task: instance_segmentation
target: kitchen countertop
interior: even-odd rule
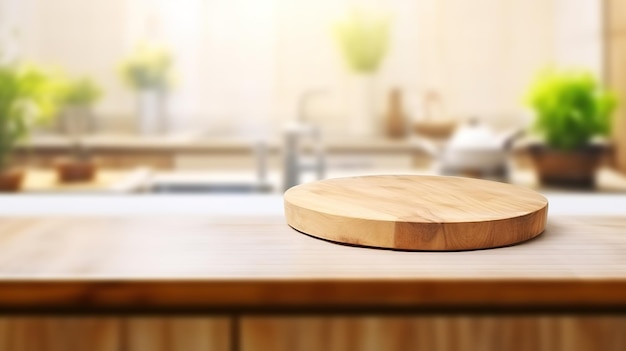
[[[341,246],[304,235],[288,227],[282,214],[282,197],[273,195],[255,196],[187,196],[83,197],[1,196],[0,202],[0,310],[52,310],[90,311],[105,310],[227,310],[360,309],[406,309],[440,307],[519,307],[626,308],[626,195],[548,194],[550,211],[546,233],[524,244],[498,249],[463,252],[405,252]]]
[[[206,136],[189,133],[180,133],[160,136],[144,136],[128,134],[111,134],[89,135],[82,138],[83,145],[91,151],[129,152],[133,151],[138,152],[197,153],[225,152],[230,153],[249,153],[260,141],[264,141],[269,151],[278,151],[282,146],[283,140],[279,135],[267,138]],[[397,152],[403,153],[423,151],[421,145],[411,138],[403,139],[345,137],[337,137],[329,136],[324,139],[325,150],[333,152],[374,152],[378,153]],[[18,146],[23,149],[50,151],[68,151],[75,145],[71,138],[61,135],[39,135],[33,137],[26,143]],[[307,142],[305,137],[303,143]]]
[[[77,194],[104,194],[137,193],[144,192],[156,185],[178,186],[193,185],[197,186],[208,185],[216,186],[234,184],[257,186],[261,185],[255,173],[250,171],[154,171],[142,167],[129,170],[100,169],[95,181],[65,184],[61,184],[56,180],[57,176],[53,169],[30,168],[27,172],[24,184],[19,194],[62,194],[66,195]],[[326,178],[334,178],[356,176],[390,174],[437,175],[436,169],[432,168],[396,169],[386,169],[368,168],[340,169],[334,168],[327,171]],[[626,194],[626,176],[610,169],[600,169],[597,176],[598,184],[594,190],[577,190],[578,193],[587,194]],[[536,175],[533,171],[520,169],[511,173],[510,183],[528,187],[541,191],[545,191],[538,182]],[[271,170],[266,173],[266,178],[262,184],[269,186],[272,194],[280,192],[283,187],[282,172]],[[316,181],[315,175],[309,172],[301,175],[301,182]],[[572,191],[568,190],[555,188],[548,191],[564,193]]]
[[[129,170],[99,169],[93,179],[87,181],[63,183],[59,181],[57,172],[53,169],[28,169],[25,174],[24,180],[20,190],[19,194],[33,193],[44,194],[56,194],[60,193],[69,194],[100,193],[118,194],[123,193],[132,193],[142,191],[149,182],[152,175],[151,171],[145,168],[138,168]]]

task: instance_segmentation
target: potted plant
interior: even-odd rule
[[[136,46],[135,50],[124,60],[121,66],[121,73],[124,80],[129,86],[137,92],[138,125],[138,129],[141,134],[158,134],[163,132],[167,129],[165,111],[165,105],[166,93],[172,82],[172,56],[166,48],[150,43],[142,42]]]
[[[57,169],[58,179],[62,182],[66,182],[87,181],[93,179],[96,172],[96,167],[89,159],[87,151],[82,141],[84,134],[92,130],[93,126],[92,106],[102,95],[101,89],[89,78],[83,77],[75,79],[67,79],[63,90],[61,102],[62,104],[61,121],[64,132],[72,139],[73,147],[73,157],[67,160],[63,160],[57,163]]]
[[[370,136],[376,133],[377,129],[382,131],[382,125],[377,121],[375,99],[374,74],[378,69],[388,50],[390,31],[390,16],[365,8],[354,8],[335,24],[334,33],[343,55],[352,73],[349,80],[348,112],[349,126],[351,132],[356,135],[365,136]]]
[[[49,121],[56,113],[58,106],[58,96],[59,88],[58,81],[51,75],[32,65],[5,65],[0,67],[0,191],[9,192],[20,190],[23,177],[23,170],[11,167],[11,158],[13,150],[19,141],[23,141],[28,135],[32,126]]]
[[[569,70],[563,71],[552,69],[541,72],[531,85],[528,94],[528,103],[535,113],[534,131],[542,138],[543,144],[531,146],[530,151],[541,182],[548,185],[591,187],[595,184],[595,175],[605,148],[602,143],[596,142],[597,137],[610,136],[612,121],[612,114],[617,106],[617,98],[615,94],[602,88],[593,74],[585,70]]]
[[[94,81],[87,77],[73,78],[66,79],[64,90],[62,94],[61,126],[63,131],[67,134],[72,135],[80,135],[92,131],[94,126],[92,107],[102,96],[102,90]]]

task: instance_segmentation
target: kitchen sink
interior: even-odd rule
[[[271,193],[273,190],[272,186],[268,184],[254,183],[204,183],[200,182],[196,183],[179,183],[174,182],[170,183],[156,183],[151,186],[149,190],[150,193],[163,194],[179,194],[194,193],[201,194],[205,193],[220,194],[243,194],[266,193]]]

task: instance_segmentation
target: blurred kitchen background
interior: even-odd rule
[[[280,193],[295,184],[320,178],[382,173],[441,174],[481,177],[541,188],[574,191],[626,192],[626,122],[619,103],[626,101],[626,5],[618,0],[379,0],[0,0],[0,51],[2,58],[0,155],[0,188],[17,193]],[[13,86],[23,95],[10,95]]]

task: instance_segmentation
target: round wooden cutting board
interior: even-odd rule
[[[402,176],[371,176],[331,179],[296,186],[288,190],[284,195],[287,223],[300,232],[332,241],[354,245],[407,250],[431,250],[436,251],[481,249],[505,246],[531,239],[544,231],[547,217],[548,201],[544,196],[530,189],[503,183],[468,178],[406,175]]]

